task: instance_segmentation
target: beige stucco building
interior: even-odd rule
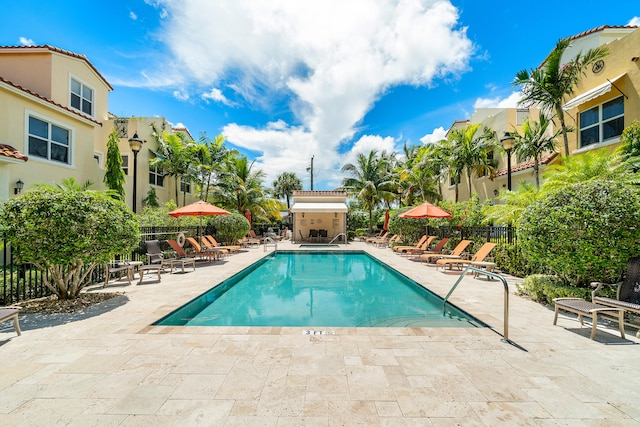
[[[290,222],[292,227],[292,241],[304,243],[328,243],[335,240],[336,243],[346,243],[347,221],[347,215],[348,209],[346,203],[348,193],[339,191],[311,191],[295,190],[293,194],[293,205],[290,210],[291,214]],[[340,238],[341,233],[345,238]]]
[[[55,185],[70,177],[81,183],[92,180],[94,189],[103,189],[108,137],[117,124],[120,140],[120,148],[127,180],[125,187],[127,204],[132,207],[134,156],[128,141],[137,132],[140,139],[146,142],[138,155],[136,208],[139,212],[150,189],[154,188],[161,204],[175,197],[176,180],[149,168],[149,160],[157,146],[151,124],[160,130],[189,132],[185,129],[174,129],[162,118],[116,118],[108,113],[108,97],[113,88],[85,56],[50,46],[38,46],[0,47],[0,202],[18,194],[18,182],[23,183],[23,192],[39,184]],[[176,202],[180,206],[195,200],[191,183],[182,183],[190,191]]]

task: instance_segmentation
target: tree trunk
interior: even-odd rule
[[[560,105],[556,108],[556,112],[558,116],[560,123],[562,131],[564,144],[565,153],[565,157],[569,158],[569,146],[568,139],[567,130],[564,117],[564,113]]]
[[[537,155],[535,158],[534,156],[534,172],[535,176],[536,188],[539,189],[539,163]]]

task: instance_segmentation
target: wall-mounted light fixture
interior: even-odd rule
[[[20,194],[24,186],[24,182],[19,179],[17,180],[15,184],[14,193],[16,195]]]
[[[305,216],[305,214],[303,211],[302,213],[302,218],[306,217]]]

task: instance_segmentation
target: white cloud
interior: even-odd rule
[[[136,21],[138,18],[136,13],[132,11],[130,11],[129,14],[130,19]]]
[[[263,166],[267,172],[288,170],[303,175],[311,155],[315,154],[322,167],[335,168],[345,164],[336,153],[341,144],[353,137],[358,125],[379,97],[391,87],[402,84],[429,85],[438,77],[456,75],[466,71],[473,48],[464,28],[459,27],[457,9],[447,0],[311,0],[303,2],[276,0],[261,2],[250,0],[187,0],[180,2],[169,0],[147,1],[168,14],[161,36],[174,56],[152,71],[146,71],[149,86],[172,85],[176,87],[215,87],[224,83],[256,108],[269,108],[270,95],[291,95],[290,107],[299,126],[287,124],[276,130],[272,124],[259,129],[232,123],[224,129],[228,140],[237,145],[261,151]],[[208,91],[211,100],[219,94]],[[367,144],[367,136],[356,143]]]
[[[519,100],[521,99],[522,95],[520,92],[513,92],[506,98],[502,98],[498,97],[492,98],[479,98],[475,101],[474,105],[474,109],[483,108],[516,108]]]
[[[211,100],[215,102],[219,102],[224,104],[227,105],[231,105],[231,103],[218,88],[212,88],[207,92],[204,93],[200,96],[205,100]]]
[[[433,133],[427,134],[421,138],[420,139],[421,142],[426,145],[426,144],[435,143],[442,140],[446,138],[446,136],[447,130],[446,130],[442,127],[438,127],[431,132]]]
[[[640,17],[638,16],[636,16],[632,18],[627,25],[630,26],[640,26]]]
[[[174,91],[173,94],[174,97],[182,101],[185,101],[189,99],[190,98],[189,94],[184,88],[180,88],[180,89]]]
[[[21,45],[28,46],[34,46],[35,44],[33,40],[25,37],[20,37],[19,40]]]

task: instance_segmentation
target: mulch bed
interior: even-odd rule
[[[64,313],[72,313],[123,294],[122,292],[110,293],[97,292],[95,293],[82,293],[78,298],[67,300],[59,300],[56,296],[52,296],[23,301],[14,305],[22,307],[22,313],[41,313],[45,314]]]

